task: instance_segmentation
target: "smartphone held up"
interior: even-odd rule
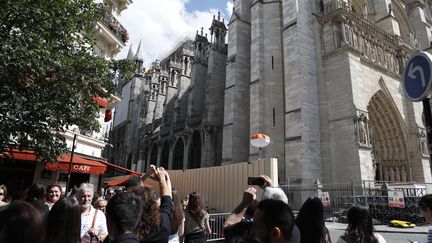
[[[265,182],[263,178],[259,177],[248,177],[248,182],[247,180],[248,185],[250,185],[263,186]]]

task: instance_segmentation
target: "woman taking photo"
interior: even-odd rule
[[[189,200],[188,205],[186,209],[185,216],[185,243],[202,243],[206,242],[206,234],[211,234],[212,232],[210,228],[209,221],[209,214],[204,210],[202,200],[197,192],[192,192],[189,196]]]

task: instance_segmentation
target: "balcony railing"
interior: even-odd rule
[[[112,31],[116,37],[124,43],[127,43],[129,36],[127,31],[120,23],[110,12],[105,10],[101,7],[99,11],[103,18],[102,23]]]

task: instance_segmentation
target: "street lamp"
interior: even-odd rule
[[[262,153],[262,148],[268,146],[270,142],[270,138],[268,135],[260,133],[256,134],[255,134],[251,137],[251,141],[250,142],[252,146],[259,148],[259,157],[262,157],[261,151]]]
[[[74,132],[74,136],[73,140],[71,153],[69,166],[67,179],[66,190],[67,192],[69,189],[71,174],[73,159],[74,154],[75,144],[77,136],[76,132],[75,134]]]

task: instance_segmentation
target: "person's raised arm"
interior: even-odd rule
[[[141,177],[142,183],[143,181],[143,184],[146,179],[151,178],[151,176],[155,174],[156,168],[154,165],[150,165],[145,174],[142,176]]]
[[[171,186],[171,182],[168,174],[164,168],[160,167],[158,167],[155,171],[155,176],[158,181],[159,181],[160,189],[160,195],[161,197],[166,196],[170,196],[168,197],[172,198]]]
[[[235,208],[230,216],[225,221],[223,226],[224,228],[237,223],[240,222],[244,215],[248,207],[252,202],[252,201],[256,199],[256,189],[252,187],[250,187],[244,191],[242,200],[239,205]]]
[[[266,175],[260,175],[260,178],[262,178],[264,182],[263,185],[260,186],[260,188],[264,190],[265,188],[271,186],[269,187],[273,186],[273,183],[271,178]]]

